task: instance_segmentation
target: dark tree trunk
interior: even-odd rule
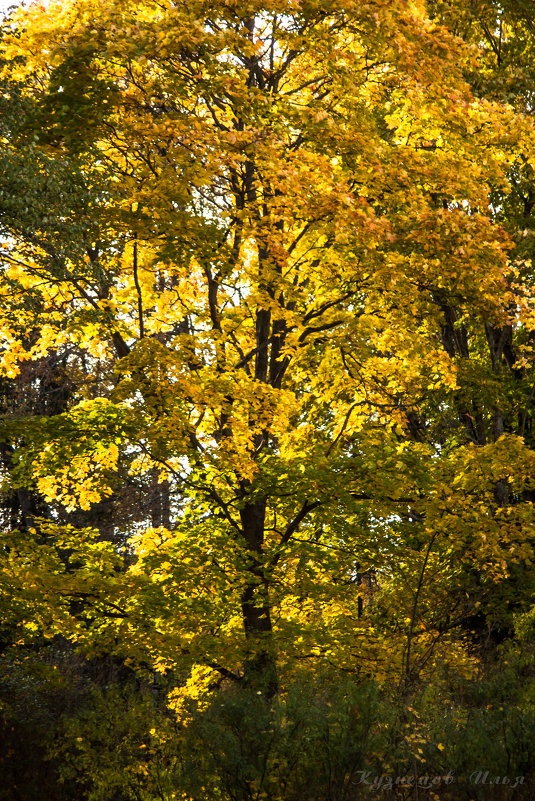
[[[241,522],[249,560],[247,581],[241,595],[241,604],[245,634],[247,641],[247,655],[244,665],[244,675],[246,684],[257,688],[269,698],[277,694],[277,676],[276,663],[273,645],[273,634],[270,610],[269,584],[262,558],[263,554],[264,530],[266,506],[265,500],[261,499],[244,507],[241,511]]]

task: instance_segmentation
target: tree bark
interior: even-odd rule
[[[273,646],[273,631],[270,611],[269,584],[262,558],[263,554],[264,532],[266,505],[265,499],[261,499],[245,506],[240,512],[243,534],[247,550],[248,563],[247,578],[241,597],[241,605],[245,635],[247,642],[247,656],[244,663],[244,676],[246,684],[255,687],[268,698],[274,697],[278,690],[276,662]]]

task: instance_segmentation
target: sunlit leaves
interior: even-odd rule
[[[464,651],[455,631],[472,608],[465,598],[484,571],[483,590],[532,563],[530,485],[532,454],[523,442],[532,396],[501,381],[513,362],[513,336],[523,340],[523,367],[529,367],[532,314],[527,268],[509,263],[517,233],[506,219],[508,181],[529,148],[532,122],[509,105],[475,96],[465,79],[474,55],[454,35],[427,17],[421,3],[227,3],[159,4],[86,1],[21,11],[21,34],[11,27],[4,38],[4,75],[24,100],[23,125],[13,118],[5,130],[1,217],[6,237],[2,284],[5,375],[12,380],[23,365],[57,354],[74,388],[65,409],[48,416],[6,417],[3,437],[13,450],[7,482],[12,489],[31,486],[54,516],[91,511],[100,500],[152,487],[152,500],[139,502],[129,546],[132,559],[112,581],[116,616],[95,615],[82,631],[76,620],[69,634],[92,648],[102,642],[136,662],[198,669],[201,683],[213,668],[244,681],[253,656],[287,666],[305,659],[350,671],[365,657],[379,678],[413,676],[434,664],[434,647],[462,668]],[[164,484],[169,489],[165,522],[153,509]],[[73,588],[77,579],[56,566],[51,570]],[[503,419],[525,401],[518,424]]]

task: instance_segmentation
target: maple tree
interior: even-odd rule
[[[133,664],[178,671],[185,681],[173,700],[178,711],[219,681],[257,689],[269,699],[302,673],[350,674],[407,687],[447,666],[468,675],[478,659],[465,640],[467,630],[511,631],[513,612],[530,613],[533,588],[533,400],[532,180],[534,160],[529,64],[519,80],[517,68],[531,45],[530,15],[519,4],[387,2],[148,2],[78,0],[31,7],[4,24],[0,199],[2,327],[2,460],[7,496],[2,592],[9,637],[63,634],[91,654],[110,651]]]

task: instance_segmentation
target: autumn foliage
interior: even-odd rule
[[[373,787],[365,776],[439,776],[433,799],[528,798],[535,764],[525,751],[535,722],[533,662],[535,488],[533,232],[535,228],[534,15],[530,2],[313,1],[71,0],[32,5],[5,18],[0,45],[0,372],[1,545],[0,564],[1,659],[13,678],[0,683],[0,717],[28,746],[33,736],[24,716],[52,733],[39,759],[49,767],[50,798],[231,801],[371,798],[378,790],[393,798],[417,798],[411,785]],[[38,798],[8,757],[12,787],[0,799]],[[486,786],[469,779],[478,770],[519,782]]]

